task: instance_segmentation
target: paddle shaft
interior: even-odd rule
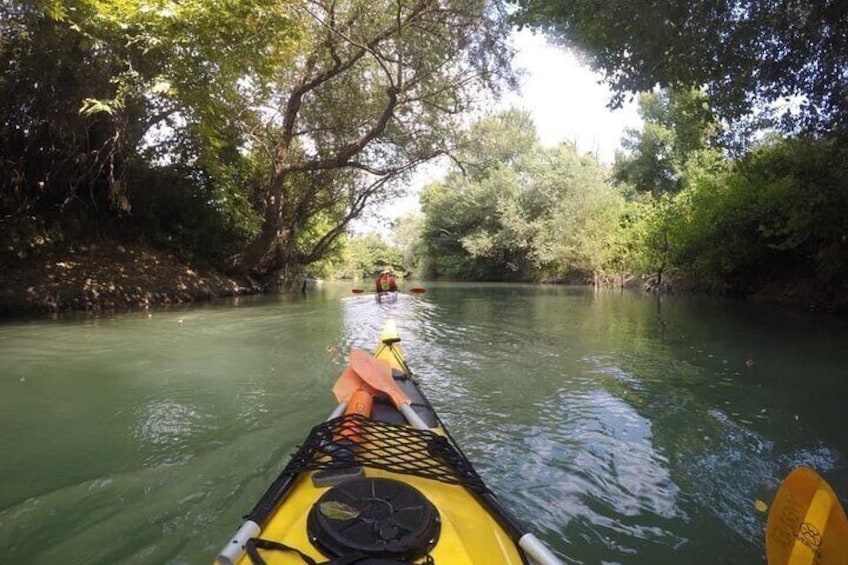
[[[248,515],[246,520],[230,541],[218,554],[216,562],[220,565],[232,565],[238,562],[242,555],[249,540],[258,536],[272,512],[285,498],[290,491],[295,481],[295,475],[284,473],[277,477]]]
[[[414,287],[406,291],[410,294],[423,294],[427,292],[427,290],[423,288],[419,287]],[[354,294],[363,294],[369,292],[364,289],[356,287],[350,290]],[[396,292],[401,293],[400,288],[396,291],[373,291],[379,294],[379,293],[392,292]]]
[[[273,482],[247,516],[245,521],[233,537],[220,551],[216,560],[219,565],[233,565],[240,560],[244,552],[245,546],[249,540],[258,536],[266,522],[274,510],[285,498],[289,493],[295,481],[295,476],[284,471]],[[332,412],[327,419],[333,419],[342,415],[348,406],[348,402],[340,402]]]

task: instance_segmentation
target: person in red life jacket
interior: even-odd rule
[[[395,277],[391,273],[389,269],[385,267],[375,281],[376,287],[376,292],[392,292],[397,291],[397,283]]]

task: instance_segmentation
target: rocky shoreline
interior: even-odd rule
[[[224,275],[209,266],[189,263],[172,254],[135,244],[119,244],[112,241],[77,245],[61,250],[54,249],[39,251],[26,258],[5,259],[0,276],[0,316],[5,318],[46,315],[74,311],[102,312],[139,310],[211,299],[261,293],[262,287],[249,279],[238,279]]]

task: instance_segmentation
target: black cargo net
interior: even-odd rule
[[[356,414],[352,414],[329,420],[313,428],[304,443],[292,457],[282,474],[292,476],[306,470],[341,469],[360,466],[440,481],[446,483],[463,485],[478,493],[489,492],[468,460],[445,437],[430,431],[376,421]]]

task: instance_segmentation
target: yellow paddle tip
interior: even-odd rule
[[[816,472],[807,467],[799,467],[792,471],[783,482],[772,503],[768,518],[766,532],[766,549],[769,565],[848,565],[848,520],[835,492]]]

